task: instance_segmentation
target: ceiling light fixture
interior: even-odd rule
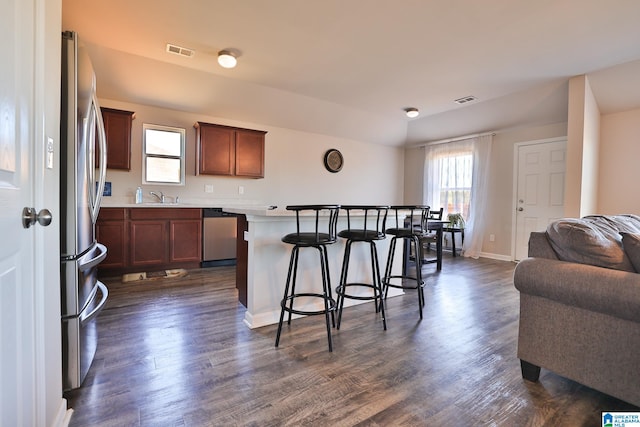
[[[228,50],[222,50],[218,52],[218,61],[219,65],[225,68],[234,68],[237,64],[237,59],[235,54]]]
[[[408,118],[414,118],[418,116],[419,114],[419,110],[416,108],[411,107],[405,109],[405,112]]]

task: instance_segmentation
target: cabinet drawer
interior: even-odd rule
[[[98,221],[121,221],[125,219],[125,208],[101,208],[98,217]]]
[[[190,208],[133,208],[130,212],[131,220],[146,220],[169,219],[197,219],[201,218],[202,209]]]

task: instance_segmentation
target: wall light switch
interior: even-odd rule
[[[244,194],[244,188],[243,186],[239,186],[238,188],[238,192],[240,195]]]
[[[494,242],[495,240],[495,236],[494,234],[490,234],[489,236],[489,240],[490,242]]]
[[[47,137],[46,146],[46,151],[45,155],[46,159],[46,168],[49,169],[53,169],[54,165],[54,142],[53,138],[49,137]]]
[[[208,193],[213,193],[214,191],[214,186],[211,184],[205,184],[205,192]]]

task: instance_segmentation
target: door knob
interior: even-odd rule
[[[519,206],[518,211],[522,211],[525,209],[521,207],[520,208]]]
[[[22,215],[22,223],[24,228],[28,228],[33,225],[37,222],[43,226],[48,226],[52,220],[52,216],[51,212],[47,209],[42,209],[37,214],[35,208],[24,207]]]

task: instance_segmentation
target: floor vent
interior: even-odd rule
[[[478,99],[474,96],[468,96],[454,100],[457,104],[463,104],[477,100]]]
[[[170,53],[190,58],[194,56],[195,55],[195,51],[194,50],[182,47],[168,43],[166,46],[166,51]]]

